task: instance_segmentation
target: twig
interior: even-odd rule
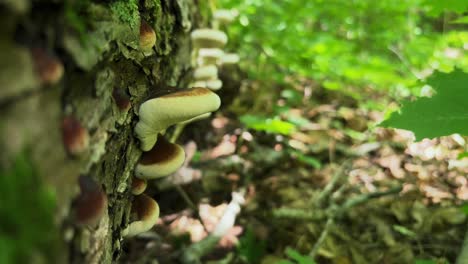
[[[329,196],[337,184],[338,182],[344,175],[345,168],[349,167],[350,161],[348,160],[343,163],[338,169],[335,173],[330,181],[325,187],[321,193],[319,194],[317,199],[315,205],[319,206],[323,204],[324,200]]]
[[[314,258],[324,241],[328,233],[336,218],[344,214],[348,210],[353,207],[366,202],[372,199],[379,198],[385,196],[400,193],[403,187],[399,186],[382,192],[375,192],[367,194],[363,194],[353,198],[349,200],[341,206],[334,210],[333,206],[336,206],[332,204],[329,208],[330,212],[328,219],[324,228],[313,248],[309,254],[310,258]],[[464,262],[460,264],[465,264]]]

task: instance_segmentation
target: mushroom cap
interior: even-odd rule
[[[203,66],[196,68],[193,75],[195,80],[205,80],[216,79],[218,76],[218,70],[216,66],[214,65],[206,65],[204,66]]]
[[[194,88],[176,92],[146,101],[140,106],[139,115],[140,119],[135,128],[136,134],[140,141],[142,151],[148,151],[153,147],[157,140],[159,134],[171,125],[185,121],[205,113],[216,111],[220,106],[220,97],[206,88]]]
[[[235,64],[237,64],[240,60],[239,55],[235,53],[225,53],[221,58],[220,63],[224,65]]]
[[[147,186],[147,182],[145,179],[141,179],[136,177],[133,177],[132,180],[131,193],[134,195],[139,195],[143,193],[146,190]]]
[[[200,48],[221,48],[225,46],[228,40],[227,35],[222,31],[214,29],[205,28],[203,29],[198,29],[192,32],[191,34],[191,38],[195,47]]]
[[[188,86],[191,88],[199,87],[206,88],[207,88],[206,81],[196,81],[192,83]]]
[[[61,61],[56,57],[49,53],[45,50],[40,48],[34,48],[30,51],[33,59],[35,71],[41,83],[41,84],[52,85],[57,83],[62,77],[64,73],[64,67]]]
[[[217,64],[222,57],[224,53],[224,51],[220,49],[216,48],[201,48],[198,53],[198,61],[199,65],[204,65]]]
[[[232,10],[221,9],[214,11],[213,18],[216,20],[220,23],[223,24],[228,24],[235,20],[236,15],[237,17],[237,12]]]
[[[182,166],[185,160],[185,153],[184,149],[180,146],[172,143],[166,140],[163,136],[159,135],[158,139],[154,147],[149,151],[143,153],[137,166],[135,173],[137,178],[144,179],[152,179],[166,176],[172,174]]]
[[[107,208],[107,195],[102,189],[101,185],[94,181],[91,177],[87,176],[80,176],[79,179],[80,194],[76,199],[74,203],[75,218],[78,225],[84,225],[93,226],[97,224],[101,218]]]
[[[142,20],[140,26],[140,48],[145,51],[149,50],[155,45],[156,41],[156,34],[152,27],[145,21]]]
[[[126,237],[134,236],[147,231],[151,229],[156,223],[159,217],[159,207],[156,201],[144,193],[135,197],[132,206],[132,213],[136,213],[137,221],[131,222],[127,228],[122,231],[122,235]]]
[[[89,134],[87,129],[82,126],[78,119],[73,116],[66,116],[62,121],[62,135],[63,143],[67,152],[71,155],[76,156],[84,152],[88,148],[89,142]]]
[[[221,80],[217,79],[215,80],[210,80],[206,81],[206,85],[208,89],[214,90],[218,90],[221,89],[223,84]]]

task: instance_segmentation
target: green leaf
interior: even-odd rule
[[[455,20],[450,22],[450,23],[457,24],[468,24],[468,16],[465,16],[461,17]]]
[[[249,128],[259,131],[263,131],[271,133],[287,135],[291,134],[297,127],[292,123],[283,121],[276,117],[272,119],[273,118],[266,118],[258,116],[250,115],[244,115],[240,117],[240,121]]]
[[[394,230],[403,235],[414,238],[415,237],[418,235],[413,231],[412,231],[405,227],[400,225],[394,225],[392,226]]]
[[[288,247],[285,251],[286,255],[293,260],[294,260],[299,264],[315,264],[315,261],[310,258],[310,257],[303,255],[297,251],[293,249]]]
[[[462,205],[460,209],[461,209],[461,211],[467,215],[468,215],[468,203],[467,203],[463,205]]]
[[[261,257],[265,254],[266,246],[266,242],[257,238],[251,228],[248,228],[243,236],[239,239],[239,243],[237,247],[237,251],[239,255],[249,263],[258,263]]]
[[[428,82],[435,90],[436,94],[431,98],[420,98],[414,102],[405,101],[400,111],[392,113],[390,117],[379,125],[385,127],[390,127],[404,129],[413,131],[418,141],[424,138],[433,138],[458,133],[464,135],[468,135],[468,74],[460,70],[456,70],[450,73],[446,73],[438,72],[432,75]]]
[[[464,153],[460,153],[457,158],[458,159],[460,160],[464,158],[468,157],[468,152],[462,152]]]

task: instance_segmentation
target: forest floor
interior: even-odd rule
[[[466,229],[466,213],[462,209],[463,201],[468,200],[467,159],[457,158],[464,150],[466,138],[457,135],[415,143],[410,132],[374,127],[382,118],[382,112],[359,109],[356,103],[319,88],[310,96],[319,96],[317,100],[304,99],[302,103],[281,113],[282,118],[302,120],[292,133],[282,135],[248,130],[226,109],[211,120],[188,126],[181,142],[185,142],[190,162],[170,181],[186,182],[183,188],[195,205],[190,207],[168,181],[158,182],[153,191],[161,207],[161,219],[154,231],[129,242],[123,262],[158,258],[159,263],[170,263],[173,253],[206,237],[209,232],[213,231],[223,215],[234,191],[243,193],[245,201],[235,223],[203,261],[217,263],[307,263],[305,255],[313,255],[318,263],[416,263],[453,263],[459,251]],[[195,131],[212,131],[201,135]],[[194,142],[208,142],[197,146]]]

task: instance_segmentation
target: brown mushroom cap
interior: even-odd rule
[[[56,84],[62,77],[64,72],[64,68],[62,63],[59,59],[54,56],[50,54],[45,50],[40,48],[32,48],[31,52],[34,63],[34,68],[40,80],[41,84],[49,84],[47,85]]]
[[[76,223],[79,225],[84,225],[93,226],[97,224],[101,218],[107,208],[107,197],[101,186],[90,177],[88,176],[80,176],[79,178],[80,194],[77,198],[74,203],[75,215]]]
[[[147,182],[145,179],[141,179],[136,177],[133,177],[132,180],[131,193],[134,195],[139,195],[143,193],[146,190],[147,186]]]
[[[66,116],[62,122],[62,137],[65,148],[69,154],[76,156],[84,152],[87,148],[89,144],[89,134],[86,128],[82,126],[78,119],[73,116]]]
[[[163,136],[159,135],[158,139],[154,147],[149,151],[143,153],[140,159],[139,163],[136,167],[135,173],[136,177],[143,179],[152,179],[166,176],[173,173],[182,166],[185,160],[185,154],[184,150],[181,146],[168,142]]]
[[[139,117],[140,119],[135,128],[136,134],[140,141],[142,150],[147,151],[153,147],[157,140],[158,135],[168,127],[174,124],[182,122],[203,114],[217,110],[220,106],[220,97],[206,88],[193,88],[169,94],[156,98],[148,100],[141,105],[139,111]]]
[[[152,198],[145,194],[140,195],[136,196],[132,204],[132,214],[136,215],[137,221],[131,222],[127,228],[123,230],[122,235],[126,237],[134,236],[141,233],[145,232],[151,229],[156,223],[159,217],[159,207],[156,201],[152,199]]]
[[[149,50],[155,45],[156,41],[156,34],[152,27],[145,21],[142,20],[140,26],[140,46],[142,50],[147,51]]]

